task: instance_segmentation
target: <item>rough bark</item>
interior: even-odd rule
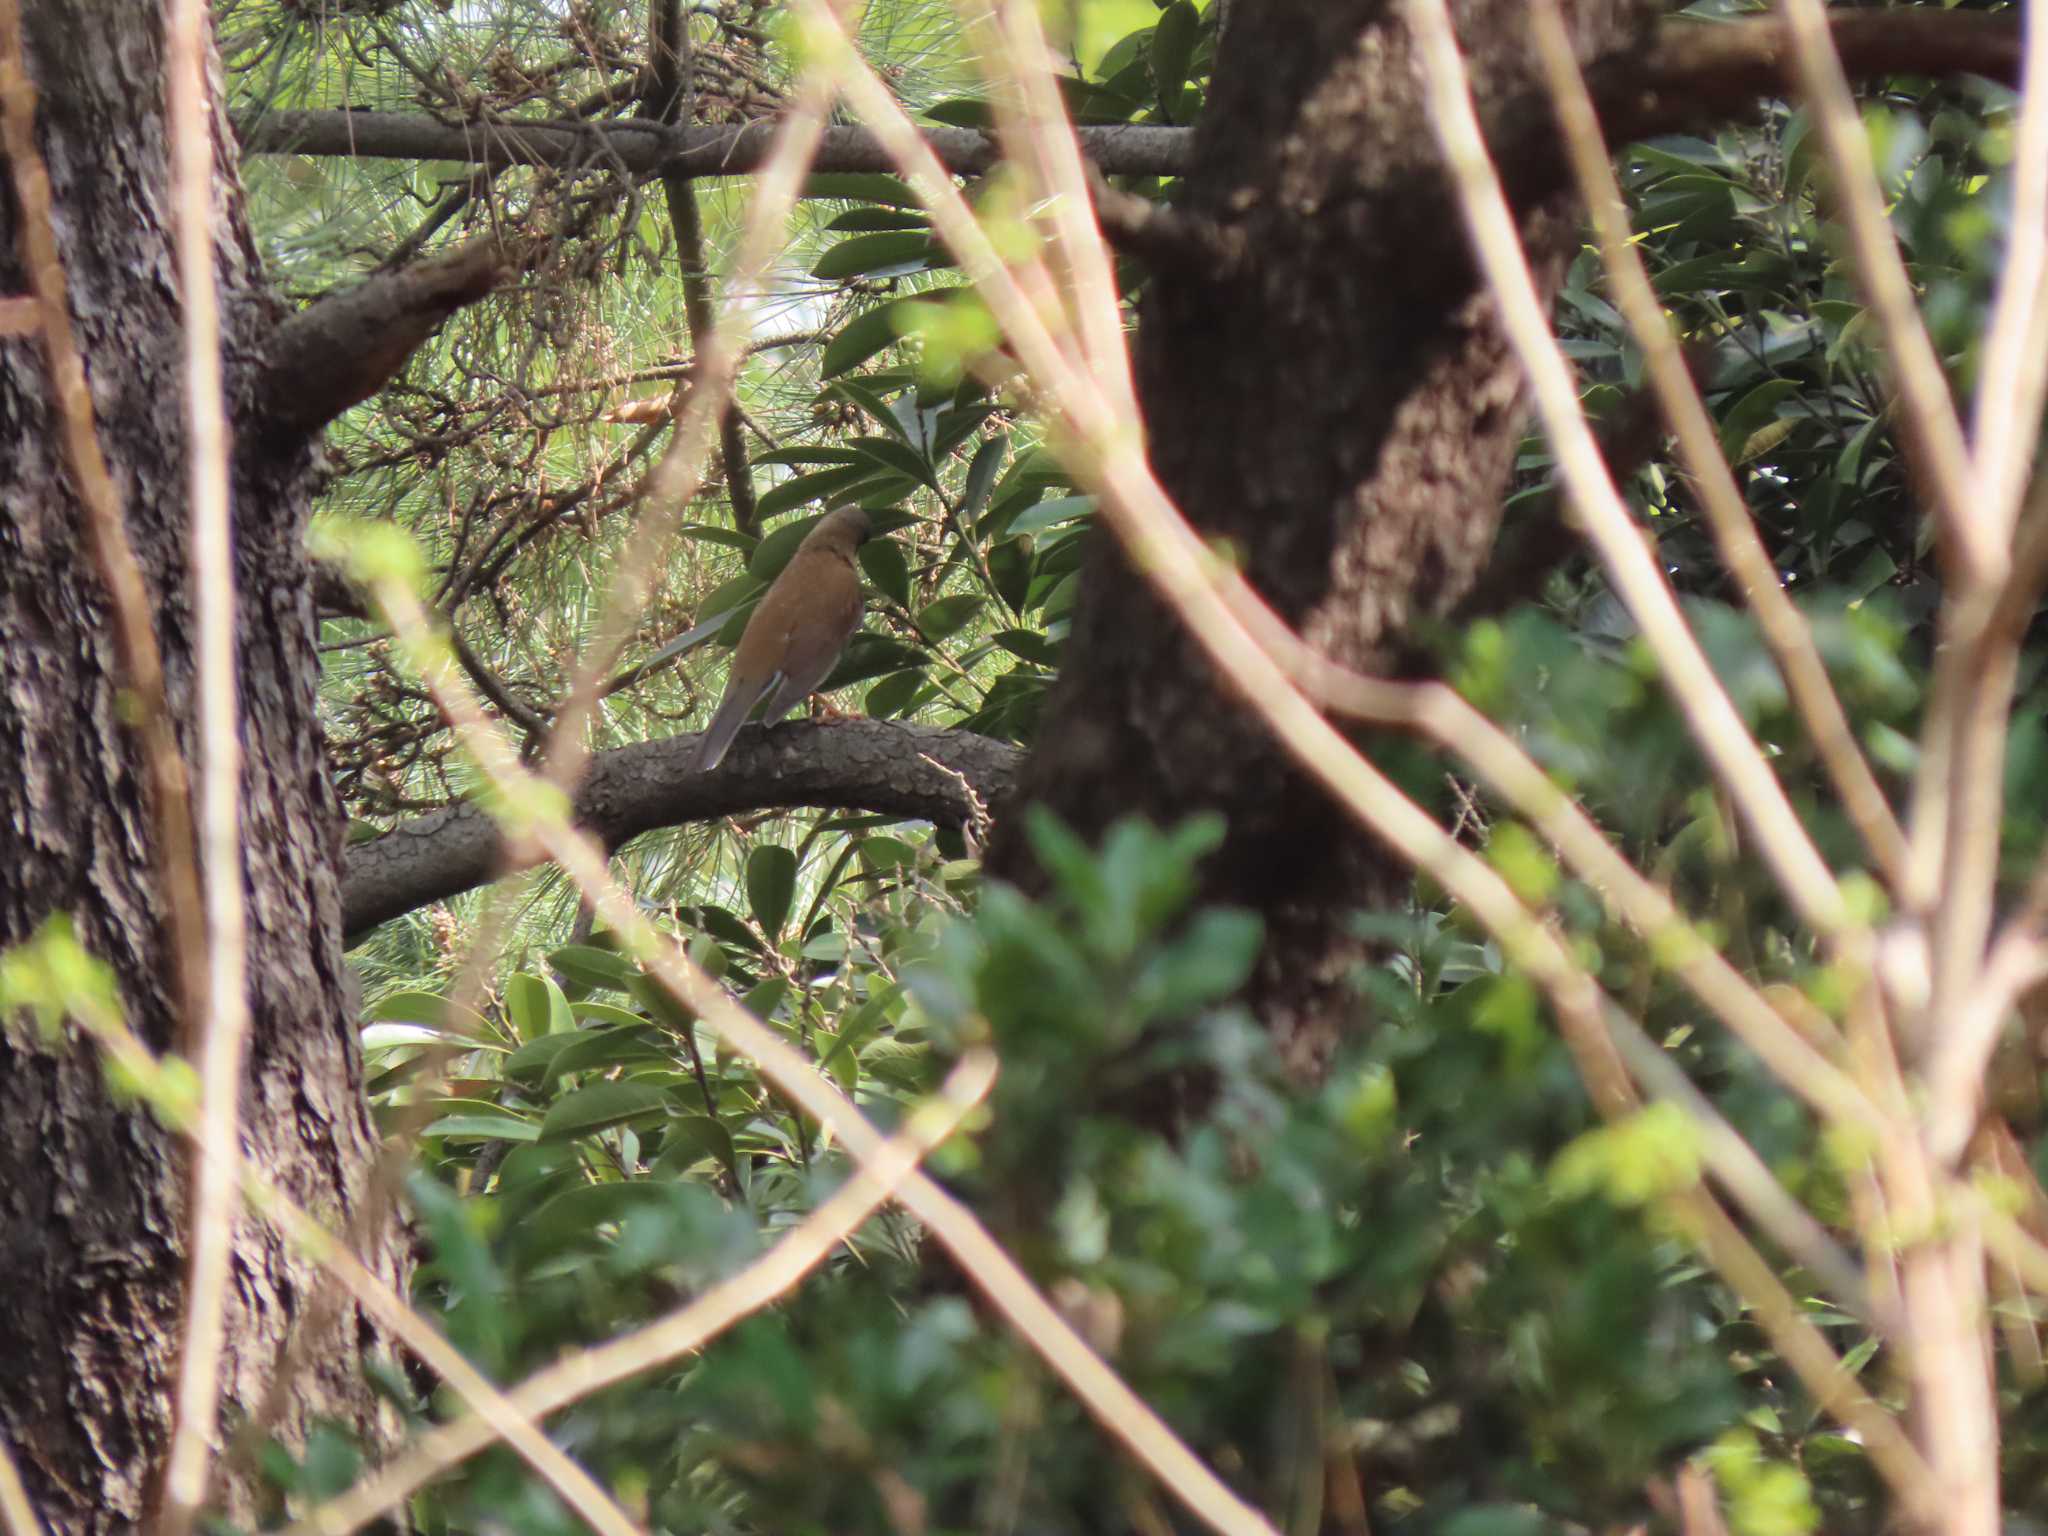
[[[49,1528],[80,1533],[133,1530],[148,1508],[166,1439],[183,1283],[188,1157],[147,1115],[115,1106],[89,1047],[51,1050],[8,1032],[0,1035],[0,1421]],[[0,945],[22,940],[51,912],[71,913],[83,941],[116,969],[128,1020],[156,1048],[174,1044],[171,970],[136,751],[122,715],[102,593],[86,555],[42,353],[33,336],[0,337],[0,837]],[[251,1158],[305,1205],[331,1219],[349,1215],[374,1144],[343,987],[337,857],[340,824],[316,720],[312,608],[302,538],[309,484],[305,442],[240,434],[234,467],[242,704],[246,726],[244,873],[249,898],[251,1037],[243,1145]],[[157,610],[172,707],[183,726],[193,702],[179,300],[171,248],[160,12],[127,0],[26,6],[27,63],[40,91],[39,141],[49,164],[72,303],[105,447]],[[261,1403],[277,1353],[313,1282],[306,1262],[246,1220],[237,1229],[223,1383],[227,1423]],[[238,424],[255,420],[267,342],[277,321],[242,214],[225,121],[214,205],[230,408]],[[379,1416],[358,1367],[370,1330],[347,1309],[290,1392],[280,1430],[290,1442],[316,1414],[373,1434]],[[12,197],[0,204],[0,292],[24,289]],[[369,1260],[395,1276],[395,1258],[380,1249]],[[247,1516],[245,1489],[226,1507]]]
[[[1250,578],[1280,613],[1333,659],[1367,670],[1383,669],[1416,619],[1450,613],[1486,563],[1523,418],[1522,381],[1468,253],[1465,234],[1424,116],[1410,39],[1397,7],[1377,0],[1242,0],[1233,10],[1178,209],[1217,228],[1243,255],[1223,281],[1193,266],[1155,273],[1142,313],[1135,360],[1155,470],[1197,528],[1235,543]],[[1291,1068],[1311,1076],[1354,1021],[1353,970],[1366,955],[1351,915],[1398,893],[1407,872],[1296,770],[1237,700],[1219,701],[1212,672],[1106,538],[1087,564],[1065,667],[1019,790],[1090,836],[1130,812],[1168,824],[1204,808],[1226,813],[1229,839],[1208,866],[1203,898],[1258,910],[1269,929],[1252,1001]],[[1483,103],[1511,103],[1535,87],[1520,0],[1466,0],[1456,16]],[[1521,231],[1540,282],[1552,286],[1577,238],[1572,206],[1555,195],[1525,212]],[[1629,0],[1581,0],[1567,7],[1583,58],[1625,47],[1649,21]],[[1030,879],[1029,858],[1018,839],[998,833],[995,868]]]
[[[697,735],[643,742],[596,755],[575,797],[578,822],[614,849],[646,830],[724,816],[803,806],[885,814],[983,830],[1011,787],[1020,753],[1010,744],[966,732],[879,721],[847,720],[744,729],[716,771],[691,770]],[[351,938],[418,906],[485,883],[506,873],[503,839],[485,811],[467,803],[405,821],[387,834],[349,849],[343,886],[344,923]]]

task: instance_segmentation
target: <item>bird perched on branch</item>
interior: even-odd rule
[[[811,531],[760,600],[736,647],[722,699],[695,751],[691,771],[711,771],[723,760],[736,734],[757,703],[766,701],[761,713],[763,724],[774,724],[816,690],[831,671],[860,622],[863,607],[855,553],[872,532],[868,513],[857,507],[844,507],[827,514]]]

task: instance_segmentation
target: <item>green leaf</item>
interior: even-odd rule
[[[922,205],[915,192],[898,177],[875,173],[814,173],[806,179],[802,196],[806,198],[831,199],[866,202],[901,208],[917,208]]]
[[[912,665],[923,666],[929,659],[924,649],[890,637],[860,632],[850,641],[846,651],[820,691],[829,692],[891,673]]]
[[[736,529],[696,523],[680,525],[678,534],[693,543],[709,543],[744,552],[750,550],[756,541],[752,534]]]
[[[764,536],[749,561],[748,577],[764,584],[771,583],[792,558],[804,539],[822,518],[822,512],[797,518],[774,529]]]
[[[761,1021],[768,1022],[787,997],[790,990],[790,983],[783,976],[771,976],[756,985],[740,998],[741,1006]]]
[[[541,1126],[540,1140],[551,1143],[574,1139],[638,1120],[666,1114],[668,1101],[659,1086],[631,1080],[602,1082],[583,1087],[557,1100],[549,1109]]]
[[[1160,104],[1169,108],[1176,103],[1187,80],[1194,56],[1200,27],[1200,15],[1190,0],[1175,0],[1159,16],[1153,32],[1150,62],[1153,80]]]
[[[891,231],[853,236],[827,249],[813,266],[811,275],[820,279],[835,280],[857,277],[896,276],[952,264],[941,246],[929,233],[918,231]]]
[[[552,980],[528,973],[521,973],[511,978],[505,989],[506,1007],[521,1040],[530,1041],[545,1035],[574,1029],[575,1023],[566,997]]]
[[[943,125],[987,131],[993,127],[993,113],[989,103],[984,100],[973,98],[954,98],[925,109],[924,116],[929,120]]]
[[[1013,613],[1022,613],[1027,600],[1034,572],[1035,564],[1028,541],[1021,539],[1007,538],[991,545],[987,555],[987,565],[997,594]]]
[[[1764,381],[1751,390],[1721,417],[1720,434],[1724,452],[1733,463],[1740,463],[1743,449],[1757,431],[1775,419],[1778,406],[1788,397],[1798,392],[1800,385],[1795,379],[1773,378]]]
[[[761,495],[757,503],[757,516],[763,519],[775,517],[816,500],[849,490],[876,476],[876,469],[872,462],[862,461],[797,476],[774,485]],[[754,557],[749,560],[749,571],[757,571],[761,545],[757,546]]]
[[[847,324],[824,348],[820,360],[820,376],[828,380],[854,369],[900,339],[894,313],[896,305],[892,303],[878,306],[863,313]],[[859,462],[859,455],[847,448],[847,462]]]
[[[984,600],[978,595],[969,593],[942,598],[925,606],[917,615],[919,629],[932,640],[944,639],[971,622],[982,606]]]
[[[926,683],[924,669],[920,667],[897,672],[886,677],[869,691],[864,701],[864,710],[871,718],[887,719],[905,712]]]
[[[775,845],[763,845],[754,849],[747,861],[746,880],[750,908],[757,922],[772,941],[779,934],[788,915],[794,892],[797,862],[792,850]]]
[[[738,1161],[731,1134],[722,1123],[705,1113],[676,1115],[670,1120],[664,1134],[661,1150],[651,1171],[655,1178],[676,1178],[707,1157],[715,1158],[736,1180],[738,1176]]]
[[[851,465],[863,462],[859,454],[848,448],[825,445],[812,445],[780,449],[752,456],[751,462],[756,465],[800,466],[807,465]],[[746,547],[751,547],[753,540],[749,539]]]
[[[907,446],[913,446],[902,421],[880,393],[868,383],[849,378],[840,378],[831,385],[832,391],[855,404],[884,430]]]
[[[580,1031],[568,1046],[557,1052],[547,1066],[543,1076],[543,1083],[577,1072],[622,1066],[654,1063],[668,1064],[672,1059],[661,1043],[663,1038],[657,1027],[640,1019],[631,1025]]]
[[[881,871],[907,867],[915,863],[917,853],[909,844],[896,837],[879,835],[862,839],[860,846],[861,856],[871,869]]]
[[[1151,0],[1079,0],[1076,11],[1075,53],[1086,74],[1096,75],[1113,46],[1134,32],[1150,26],[1158,14]]]
[[[580,1037],[576,1033],[566,1033],[545,1035],[521,1047],[506,1058],[501,1067],[503,1074],[514,1081],[543,1080],[555,1057]]]
[[[1026,508],[1013,519],[1006,530],[1006,535],[1012,537],[1038,533],[1056,525],[1091,515],[1096,509],[1096,497],[1083,495],[1040,502]]]
[[[736,914],[726,908],[714,905],[703,905],[690,908],[689,914],[703,931],[722,943],[746,950],[759,952],[762,942]]]
[[[645,1025],[648,1021],[642,1016],[629,1009],[612,1004],[588,1001],[574,1001],[571,1008],[580,1024],[613,1025],[632,1027]]]
[[[903,987],[897,983],[890,983],[872,996],[850,1015],[841,1021],[835,1038],[820,1059],[820,1065],[829,1067],[837,1056],[857,1049],[889,1016],[889,1011],[903,997]]]
[[[1009,444],[1008,433],[997,433],[982,442],[971,461],[962,493],[960,516],[963,525],[972,528],[987,502]]]
[[[404,1022],[427,1026],[436,1033],[455,1039],[495,1044],[502,1039],[502,1032],[474,1010],[456,1007],[451,1000],[436,993],[418,989],[408,989],[386,995],[362,1014],[363,1022]]]
[[[893,539],[875,538],[862,545],[856,557],[863,571],[878,590],[891,600],[905,607],[910,604],[910,576],[907,559],[899,542]]]
[[[921,211],[876,207],[849,209],[824,226],[831,232],[866,233],[911,230],[929,230],[929,217]]]
[[[938,489],[937,475],[929,460],[914,448],[894,438],[864,437],[849,444],[879,468],[901,474],[934,490]]]
[[[1022,659],[1053,668],[1058,667],[1061,650],[1059,642],[1036,630],[1011,629],[999,632],[992,637],[997,644]]]
[[[541,1126],[530,1117],[510,1111],[479,1105],[474,1108],[442,1117],[426,1125],[420,1133],[425,1136],[461,1140],[499,1140],[525,1142],[537,1141],[542,1132]]]

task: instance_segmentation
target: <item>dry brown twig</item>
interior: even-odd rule
[[[42,1536],[41,1527],[12,1454],[4,1441],[0,1441],[0,1524],[9,1536]]]
[[[1504,326],[1524,369],[1573,505],[1615,588],[1659,664],[1660,674],[1702,754],[1752,830],[1759,852],[1806,923],[1851,956],[1869,944],[1836,882],[1686,623],[1667,580],[1616,490],[1582,410],[1572,373],[1557,345],[1521,248],[1516,226],[1480,131],[1447,15],[1438,3],[1417,5],[1409,11],[1421,36],[1431,119],[1450,169],[1475,247],[1499,304]]]
[[[1533,0],[1533,29],[1558,118],[1595,231],[1614,299],[1643,352],[1646,371],[1693,480],[1723,562],[1739,582],[1822,762],[1877,868],[1896,891],[1905,879],[1906,847],[1903,833],[1855,738],[1807,625],[1781,584],[1777,570],[1757,533],[1747,503],[1721,450],[1719,438],[1630,234],[1628,215],[1595,110],[1555,0]]]
[[[241,759],[238,724],[234,570],[229,525],[229,453],[212,230],[213,156],[205,72],[207,9],[201,0],[175,0],[167,21],[166,73],[177,263],[185,317],[184,354],[189,453],[192,583],[197,620],[196,659],[201,767],[199,825],[206,924],[206,1016],[189,1022],[199,1033],[201,1116],[188,1232],[190,1253],[173,1435],[166,1463],[159,1528],[164,1536],[187,1536],[205,1503],[214,1435],[240,1166],[239,1105],[247,1029],[246,936],[239,817]]]

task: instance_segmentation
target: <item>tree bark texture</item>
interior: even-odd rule
[[[219,122],[213,227],[231,418],[237,426],[233,479],[245,757],[243,848],[249,910],[251,1027],[243,1147],[254,1163],[321,1218],[342,1223],[356,1207],[375,1145],[343,985],[337,864],[340,824],[315,710],[317,663],[303,529],[310,498],[306,441],[265,435],[255,390],[277,319],[242,214],[232,139]],[[62,1533],[130,1531],[150,1508],[166,1439],[184,1285],[188,1155],[145,1113],[115,1106],[89,1045],[50,1050],[14,1031],[0,1038],[0,1425],[47,1525]],[[0,878],[0,945],[22,941],[51,913],[70,913],[83,943],[115,969],[128,1022],[157,1050],[177,1046],[171,954],[149,851],[153,834],[133,733],[125,726],[103,591],[87,553],[42,348],[34,335],[0,339]],[[193,686],[180,305],[171,241],[161,11],[126,0],[30,0],[23,19],[71,304],[105,450],[154,600],[172,706],[190,757]],[[247,1219],[239,1222],[228,1306],[224,1425],[256,1411],[315,1278],[306,1262]],[[315,1414],[374,1435],[379,1418],[359,1367],[371,1330],[345,1307],[294,1382],[277,1428],[293,1444]],[[0,293],[26,290],[12,192],[0,200]],[[381,1236],[369,1262],[396,1277],[392,1246]],[[230,1489],[225,1509],[246,1518],[249,1500]]]
[[[1522,380],[1476,267],[1424,110],[1411,37],[1392,0],[1241,0],[1233,8],[1177,211],[1221,228],[1244,254],[1227,278],[1188,268],[1156,271],[1143,303],[1135,360],[1153,466],[1197,529],[1233,542],[1255,586],[1312,644],[1350,667],[1384,671],[1416,619],[1447,615],[1486,564],[1524,418]],[[1351,915],[1397,895],[1409,872],[1298,771],[1239,700],[1220,700],[1212,671],[1105,535],[1087,564],[1065,665],[1020,789],[1090,837],[1126,813],[1170,823],[1209,808],[1228,816],[1228,839],[1208,868],[1202,899],[1254,908],[1269,928],[1252,1001],[1291,1068],[1312,1077],[1354,1022],[1353,971],[1367,954]],[[1526,99],[1537,85],[1521,0],[1466,0],[1453,8],[1481,105]],[[1651,14],[1632,0],[1580,0],[1566,7],[1582,59],[1615,52],[1646,36]],[[1540,283],[1553,290],[1578,236],[1574,204],[1555,192],[1522,213],[1521,234]],[[1014,836],[998,835],[996,870],[1029,880],[1028,855]]]

